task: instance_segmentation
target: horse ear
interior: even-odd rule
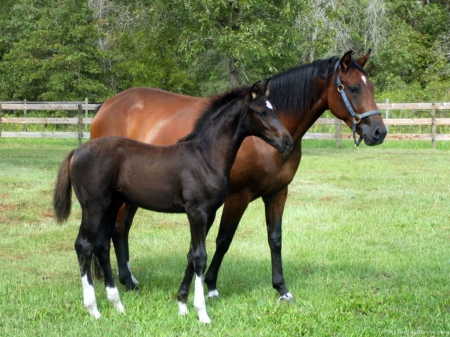
[[[342,71],[346,71],[350,65],[352,59],[352,55],[353,51],[351,50],[347,52],[346,52],[342,58],[341,58],[339,66]]]
[[[369,49],[367,53],[367,54],[364,55],[357,60],[358,64],[359,63],[363,68],[370,57],[371,51],[371,49]]]
[[[253,100],[259,95],[262,90],[261,89],[261,81],[257,81],[259,82],[254,83],[252,87],[250,93],[251,91],[251,96]]]
[[[269,90],[270,78],[266,79],[262,80],[260,86],[262,92],[263,92],[266,97],[268,97],[270,92]]]

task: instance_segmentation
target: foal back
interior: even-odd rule
[[[219,191],[210,184],[205,188],[204,178],[200,181],[194,178],[206,174],[205,169],[199,164],[202,160],[195,151],[192,151],[190,144],[178,144],[167,147],[154,146],[121,137],[112,136],[92,140],[77,151],[71,163],[71,179],[73,183],[74,189],[82,207],[89,207],[89,200],[98,200],[107,196],[102,203],[103,207],[110,207],[111,203],[128,202],[142,208],[159,212],[174,213],[186,213],[185,204],[186,200],[193,202],[193,196],[197,199],[208,200],[220,199],[215,202],[220,203],[225,196],[223,191]],[[214,197],[222,193],[220,198]],[[221,183],[226,185],[226,179]]]

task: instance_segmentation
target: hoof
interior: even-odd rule
[[[188,314],[188,311],[187,304],[182,302],[178,302],[179,312],[180,315],[184,316]]]
[[[288,292],[284,295],[280,296],[278,300],[277,299],[277,303],[281,301],[284,302],[290,302],[294,301],[294,298],[292,294]]]
[[[211,322],[211,320],[208,315],[206,311],[207,310],[199,310],[198,313],[199,319],[199,323],[206,324],[210,324]]]
[[[86,308],[90,315],[94,317],[96,318],[94,319],[99,319],[101,316],[100,312],[96,309],[98,308]]]
[[[207,298],[213,298],[220,299],[220,296],[218,291],[216,290],[218,289],[216,289],[208,291]]]
[[[137,287],[135,283],[133,283],[125,285],[125,287],[126,291],[130,291],[139,292],[139,287]]]

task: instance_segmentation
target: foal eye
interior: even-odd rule
[[[261,117],[266,117],[267,116],[267,112],[265,111],[262,111],[258,112],[258,115]]]

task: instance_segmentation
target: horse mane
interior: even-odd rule
[[[249,94],[250,87],[246,86],[247,87],[241,87],[235,88],[225,93],[210,97],[210,102],[195,123],[193,131],[186,136],[178,140],[178,143],[189,141],[196,139],[203,136],[205,132],[209,127],[215,119],[226,116],[228,114],[222,112],[228,108],[234,102],[239,99],[245,98],[245,96]]]
[[[270,78],[270,93],[268,98],[279,112],[289,115],[299,114],[303,115],[307,114],[311,107],[311,103],[318,100],[318,83],[319,79],[324,80],[326,87],[329,78],[334,74],[334,66],[339,59],[338,55],[329,58],[317,60],[312,63],[298,66],[278,74]],[[355,68],[365,74],[364,68],[352,59],[349,67]]]
[[[317,60],[312,63],[298,66],[278,74],[270,78],[270,90],[269,99],[278,111],[288,115],[299,114],[307,114],[311,106],[311,102],[317,100],[318,92],[318,80],[321,79],[327,81],[333,72],[333,67],[338,58],[336,56],[326,59]]]

